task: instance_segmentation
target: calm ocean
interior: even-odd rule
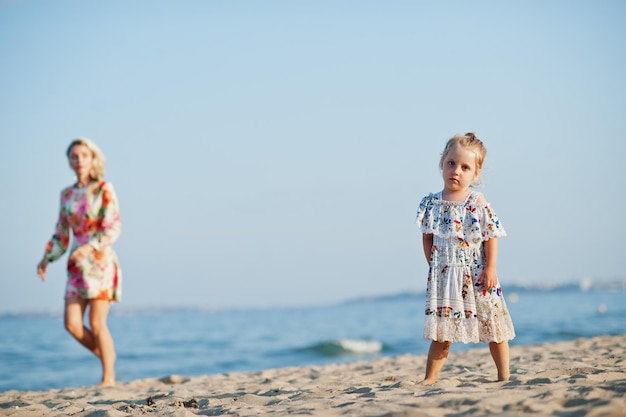
[[[221,311],[173,310],[154,312],[125,312],[120,304],[113,307],[109,323],[115,341],[118,358],[116,366],[118,380],[125,382],[137,379],[161,377],[173,374],[189,376],[360,360],[407,353],[426,354],[430,342],[422,340],[424,295],[408,294],[357,300],[335,305],[312,307]],[[0,319],[0,392],[10,390],[36,390],[92,385],[100,378],[99,362],[64,332],[61,315],[2,315]],[[626,288],[622,282],[612,287],[585,289],[575,284],[549,290],[534,290],[514,287],[504,288],[517,335],[510,345],[523,345],[558,341],[604,334],[626,334]],[[451,352],[483,345],[454,344]]]

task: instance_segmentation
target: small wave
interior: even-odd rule
[[[325,341],[301,350],[311,352],[324,356],[362,355],[369,355],[381,352],[383,348],[383,343],[379,341],[375,340],[346,339],[335,340]]]

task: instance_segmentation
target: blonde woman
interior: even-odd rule
[[[101,151],[90,139],[78,138],[71,142],[66,152],[70,167],[76,174],[76,183],[62,190],[59,216],[55,232],[46,247],[44,255],[37,267],[38,276],[45,281],[48,263],[57,260],[67,251],[70,241],[70,230],[74,236],[67,265],[68,280],[65,295],[65,328],[79,342],[101,360],[103,374],[99,386],[115,385],[115,353],[113,340],[107,325],[107,318],[111,302],[121,301],[121,272],[116,255],[111,246],[120,235],[121,227],[118,203],[112,184],[104,180],[105,158]],[[89,328],[84,325],[83,317],[89,309]]]

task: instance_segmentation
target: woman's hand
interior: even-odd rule
[[[79,247],[71,254],[70,259],[71,262],[77,262],[81,261],[89,256],[94,250],[94,249],[91,245],[87,244],[84,244]]]
[[[44,257],[39,263],[37,266],[37,273],[39,277],[40,277],[42,281],[46,280],[45,272],[46,273],[48,262],[47,258]]]

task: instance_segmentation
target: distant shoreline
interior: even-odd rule
[[[234,307],[176,306],[147,306],[127,307],[123,303],[114,305],[111,311],[111,315],[141,314],[172,312],[191,312],[195,311],[202,312],[241,311],[276,309],[315,308],[330,305],[347,305],[355,303],[366,302],[390,301],[415,298],[424,295],[424,290],[404,290],[396,293],[354,297],[342,301],[325,303],[312,303],[303,305],[265,306]],[[585,292],[589,291],[626,292],[626,278],[612,279],[599,280],[581,279],[564,282],[515,284],[503,285],[505,294],[520,293],[531,291],[553,292],[564,291],[576,291]],[[61,307],[51,310],[23,311],[0,311],[0,318],[16,316],[63,316],[63,311]]]

